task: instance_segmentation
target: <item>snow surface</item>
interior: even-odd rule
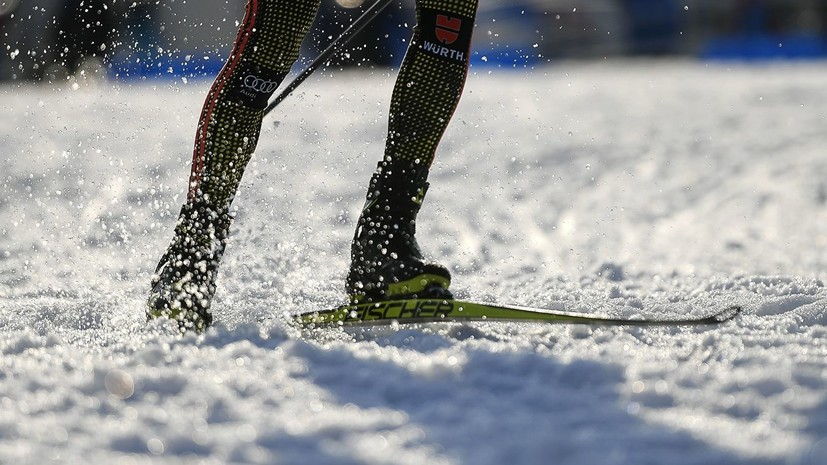
[[[744,315],[717,328],[640,328],[486,323],[302,333],[286,324],[285,314],[340,304],[349,243],[368,179],[382,149],[392,77],[386,73],[318,75],[270,116],[236,202],[238,213],[214,305],[218,325],[203,336],[176,336],[167,324],[144,322],[143,303],[151,273],[170,236],[187,180],[192,139],[208,82],[103,83],[44,87],[8,83],[0,86],[0,143],[3,153],[0,187],[0,464],[142,464],[217,463],[290,464],[827,464],[827,154],[827,64],[752,66],[640,61],[593,64],[564,63],[531,72],[475,71],[435,164],[419,228],[420,244],[452,269],[458,297],[569,309],[605,315],[699,315],[730,304],[744,304]]]

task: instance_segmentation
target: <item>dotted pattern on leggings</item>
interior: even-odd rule
[[[430,166],[434,158],[437,146],[459,102],[467,75],[468,61],[467,52],[464,60],[451,62],[429,54],[418,48],[421,40],[420,26],[414,27],[414,35],[398,75],[392,95],[389,120],[388,135],[385,152],[386,160],[391,161],[403,160]],[[477,7],[477,0],[422,0],[417,2],[417,16],[426,8],[452,15],[474,19]]]
[[[246,167],[258,142],[263,114],[262,110],[244,106],[228,98],[234,86],[242,86],[244,64],[252,64],[285,75],[298,57],[301,42],[309,29],[318,8],[319,0],[248,0],[247,10],[232,52],[225,67],[219,75],[208,94],[196,135],[192,174],[190,180],[190,199],[206,198],[219,207],[231,204]],[[392,97],[386,155],[392,159],[418,160],[428,166],[432,162],[435,151],[459,100],[467,71],[467,63],[449,63],[422,52],[418,47],[418,29],[415,28],[412,42],[398,76]],[[416,7],[438,10],[450,15],[474,17],[478,0],[419,0]]]
[[[461,16],[469,18],[474,18],[477,10],[478,0],[419,0],[416,2],[417,8],[439,10],[451,15]]]
[[[271,0],[266,2],[266,6],[260,15],[255,33],[255,46],[249,55],[251,60],[257,63],[287,74],[299,55],[301,44],[315,17],[321,0]]]
[[[319,0],[248,0],[246,13],[230,56],[226,64],[212,86],[204,105],[196,134],[189,193],[190,201],[199,198],[207,199],[218,207],[229,206],[236,192],[246,166],[252,156],[258,141],[263,115],[263,110],[246,106],[231,97],[238,86],[242,86],[246,74],[244,70],[253,67],[263,68],[283,79],[298,56],[302,40],[309,30],[319,5]]]

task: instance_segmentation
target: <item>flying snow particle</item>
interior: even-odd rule
[[[117,369],[112,369],[106,375],[104,381],[105,386],[108,392],[115,397],[122,400],[130,398],[134,393],[134,382],[131,376],[125,371]]]
[[[147,447],[148,451],[154,455],[160,455],[164,453],[165,448],[164,444],[161,440],[156,438],[152,438],[147,441]]]

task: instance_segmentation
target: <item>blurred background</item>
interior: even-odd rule
[[[630,56],[684,56],[710,60],[824,59],[827,55],[827,0],[481,0],[476,29],[472,67],[529,68],[562,59],[597,59]],[[0,0],[0,80],[36,80],[57,81],[80,75],[115,79],[190,78],[215,76],[233,42],[246,2],[237,0]],[[330,63],[338,67],[395,67],[401,61],[414,19],[413,0],[399,0],[353,42],[352,50]],[[309,60],[375,0],[324,0],[311,36],[304,45],[303,61]]]

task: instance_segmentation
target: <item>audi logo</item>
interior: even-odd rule
[[[265,80],[253,75],[248,75],[244,80],[245,87],[252,89],[260,93],[272,93],[276,90],[280,83],[273,81]]]

